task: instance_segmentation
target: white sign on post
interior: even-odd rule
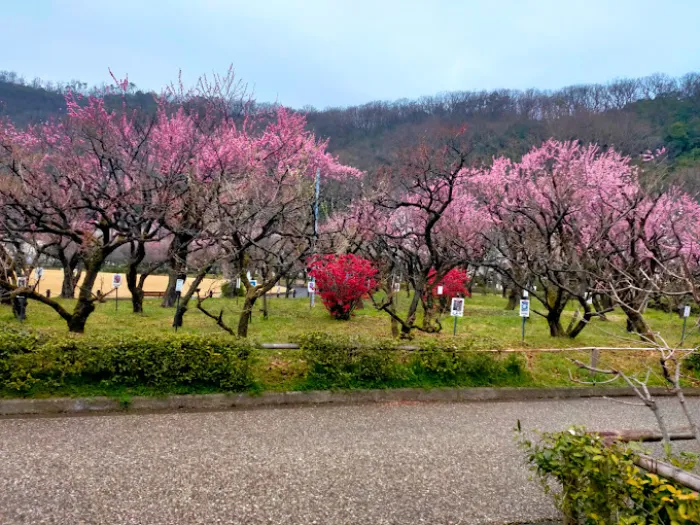
[[[529,318],[530,314],[530,302],[528,299],[524,299],[520,301],[520,308],[519,313],[520,317],[522,317]]]
[[[451,316],[456,317],[463,317],[464,307],[464,298],[452,298],[451,305]]]
[[[119,274],[115,274],[113,275],[112,284],[112,288],[118,289],[121,285],[122,281],[122,276]]]
[[[36,277],[37,279],[41,279],[43,276],[44,272],[44,268],[42,267],[37,267],[35,270]]]
[[[257,280],[253,279],[252,279],[250,280],[249,280],[251,287],[256,287],[257,285]]]
[[[315,281],[309,281],[307,285],[307,290],[309,294],[315,293]]]
[[[443,286],[438,286],[437,289],[437,295],[443,295],[443,290],[444,290]]]
[[[25,288],[27,285],[27,277],[17,277],[17,287],[21,288]]]
[[[395,282],[393,286],[393,291],[396,292],[400,292],[401,290],[401,283],[399,282]]]
[[[176,280],[175,291],[178,292],[182,292],[184,286],[185,280],[183,279],[178,279]]]
[[[527,290],[523,290],[523,297],[525,298],[529,297],[529,292]]]
[[[239,289],[241,286],[241,280],[242,279],[238,278],[236,280],[236,289]]]
[[[684,318],[688,318],[690,315],[691,311],[691,307],[686,305],[683,310],[683,316]]]

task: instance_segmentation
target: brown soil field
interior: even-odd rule
[[[50,289],[52,298],[60,294],[61,287],[63,276],[63,272],[58,269],[45,269],[44,274],[39,285],[39,292],[44,293]],[[168,276],[164,275],[151,275],[146,279],[144,290],[151,292],[164,292],[167,286],[168,280]],[[93,291],[97,293],[98,289],[104,293],[110,292],[112,288],[112,281],[113,273],[101,272],[96,281]],[[223,278],[219,280],[207,278],[202,283],[200,288],[204,294],[212,290],[215,296],[219,296],[221,286],[224,282]],[[122,284],[118,291],[119,298],[130,298],[131,296],[125,281],[125,277],[122,273]],[[192,280],[188,279],[185,284],[187,287],[187,282]],[[82,283],[82,278],[78,285]]]

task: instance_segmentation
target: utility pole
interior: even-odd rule
[[[315,175],[315,185],[314,206],[313,211],[314,215],[313,232],[313,238],[312,251],[315,255],[317,250],[318,232],[319,206],[320,190],[320,167],[317,167]],[[315,305],[315,296],[316,292],[315,285],[315,278],[313,288],[310,294],[310,306],[312,309]]]

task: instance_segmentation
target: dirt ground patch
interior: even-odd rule
[[[63,270],[55,269],[45,269],[43,276],[39,285],[39,291],[43,293],[50,289],[52,297],[60,294],[63,277]],[[146,279],[144,290],[148,292],[163,292],[167,289],[168,275],[151,275]],[[114,273],[105,272],[101,272],[97,279],[93,290],[94,292],[101,291],[105,293],[109,292],[112,288],[112,280]],[[203,293],[213,290],[214,296],[220,296],[223,279],[217,280],[218,279],[205,278],[200,287]],[[122,285],[119,289],[119,298],[130,298],[131,295],[126,285],[125,277],[122,273]],[[78,284],[82,285],[83,276]]]

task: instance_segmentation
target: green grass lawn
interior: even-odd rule
[[[608,315],[609,321],[593,320],[576,339],[550,337],[546,320],[533,313],[527,322],[525,344],[521,340],[521,321],[517,311],[505,311],[506,300],[499,296],[478,294],[466,301],[465,316],[458,320],[457,338],[463,342],[470,341],[477,349],[534,348],[548,348],[594,346],[639,346],[639,340],[626,332],[624,315],[618,310]],[[288,299],[272,297],[268,299],[270,316],[265,320],[261,313],[262,301],[257,302],[248,336],[257,342],[289,342],[299,335],[316,331],[339,335],[357,335],[381,338],[390,337],[390,322],[387,314],[376,310],[369,302],[349,321],[333,321],[320,302],[311,310],[307,298]],[[130,301],[120,301],[116,310],[114,300],[99,305],[87,322],[85,337],[108,334],[157,333],[171,333],[174,309],[161,308],[158,299],[145,299],[143,314],[132,314]],[[65,323],[50,307],[30,301],[25,326],[53,334],[62,335],[68,333]],[[672,344],[677,344],[681,338],[682,320],[677,315],[650,310],[645,315],[653,329],[659,332]],[[201,334],[220,334],[224,333],[213,321],[197,310],[193,301],[186,315],[182,332]],[[206,309],[217,314],[223,308],[225,322],[235,329],[242,304],[242,299],[216,299],[206,300]],[[414,333],[417,339],[428,338],[453,342],[453,318],[447,317],[442,319],[444,330],[437,334]],[[700,336],[691,317],[688,327],[685,345],[700,346]],[[0,324],[19,325],[13,316],[9,306],[0,306]],[[409,299],[403,293],[398,303],[400,311],[408,308]],[[567,324],[574,312],[573,307],[564,315],[563,324]],[[72,301],[64,300],[64,305],[72,308]],[[533,308],[537,308],[537,303],[533,300]]]
[[[550,337],[546,321],[534,313],[527,323],[525,344],[521,342],[521,322],[517,311],[505,311],[506,300],[499,296],[478,294],[467,300],[464,318],[459,319],[456,341],[452,334],[452,318],[443,318],[443,332],[435,334],[414,333],[417,340],[429,338],[447,343],[467,344],[474,349],[521,349],[528,375],[527,383],[520,386],[577,386],[570,378],[570,374],[589,380],[589,375],[582,375],[571,362],[572,357],[588,363],[591,353],[572,350],[555,353],[542,353],[533,350],[593,346],[631,347],[640,346],[640,340],[625,332],[625,318],[619,310],[608,315],[609,321],[594,320],[576,339]],[[370,340],[390,337],[390,323],[388,315],[373,308],[369,302],[349,321],[334,321],[319,302],[312,310],[307,298],[287,299],[269,297],[269,319],[263,319],[260,302],[256,307],[248,336],[255,342],[291,342],[298,336],[312,332],[323,332],[334,335],[356,335]],[[132,314],[130,301],[120,301],[118,310],[113,300],[99,305],[88,321],[84,337],[88,338],[106,335],[141,335],[172,334],[172,317],[174,309],[161,309],[159,300],[146,300],[143,314]],[[255,361],[255,375],[258,379],[258,388],[264,390],[296,390],[308,388],[305,378],[307,366],[298,350],[260,350]],[[651,352],[601,352],[600,365],[619,368],[630,374],[658,368],[658,359]],[[64,336],[68,334],[65,322],[49,307],[32,302],[29,306],[25,327],[53,335]],[[676,315],[651,310],[645,315],[653,329],[661,333],[670,344],[678,344],[681,334],[682,320]],[[230,337],[191,304],[180,333]],[[39,395],[112,395],[116,397],[143,394],[159,395],[167,392],[152,391],[148,388],[107,390],[80,387],[73,390],[63,387],[57,392],[47,391]],[[212,299],[205,303],[209,310],[216,313],[223,308],[225,321],[235,328],[242,303],[241,299]],[[0,306],[0,326],[19,326],[8,306]],[[685,346],[700,346],[700,335],[690,318]],[[654,373],[650,384],[661,385],[664,381],[659,373]],[[408,298],[403,293],[398,304],[401,310],[408,308]],[[574,311],[571,307],[562,322],[568,323]],[[690,378],[687,384],[696,384]],[[72,301],[64,301],[68,307]]]

